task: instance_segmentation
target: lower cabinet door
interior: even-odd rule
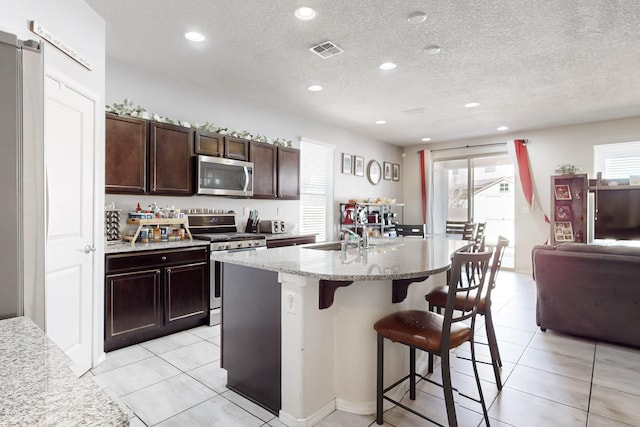
[[[198,263],[183,266],[171,267],[165,269],[165,309],[166,317],[165,321],[167,324],[188,322],[200,320],[208,316],[209,285],[208,274],[209,276],[208,263]]]
[[[105,350],[109,351],[149,339],[157,336],[163,325],[163,310],[161,296],[161,270],[156,269],[137,272],[107,275],[105,287]]]

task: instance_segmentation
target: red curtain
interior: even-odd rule
[[[425,155],[424,150],[420,150],[419,153],[420,168],[421,176],[421,181],[422,211],[423,224],[426,224],[427,212],[427,202],[426,179]]]
[[[547,215],[543,213],[535,199],[533,183],[530,171],[528,154],[526,145],[528,141],[519,139],[521,140],[514,140],[514,150],[518,169],[518,173],[524,194],[528,204],[535,212],[538,212],[544,216],[545,222],[550,223],[549,219]]]

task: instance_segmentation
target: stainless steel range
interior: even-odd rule
[[[210,241],[210,252],[224,251],[228,252],[266,249],[266,239],[264,235],[240,232],[237,230],[235,214],[231,213],[200,213],[196,214],[188,214],[189,228],[194,238]],[[221,319],[221,295],[222,269],[219,262],[210,260],[210,325],[220,324]]]

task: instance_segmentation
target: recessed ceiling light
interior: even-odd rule
[[[301,20],[311,20],[315,18],[317,14],[315,10],[309,7],[301,7],[295,10],[295,17]]]
[[[204,41],[206,39],[205,38],[201,33],[195,32],[187,32],[184,37],[191,41],[198,42]]]
[[[386,121],[384,120],[378,120],[374,123],[381,125],[386,123]]]
[[[432,55],[440,53],[441,49],[441,47],[436,45],[433,45],[429,46],[424,49],[424,53],[427,55]]]
[[[408,17],[408,22],[412,24],[418,24],[422,23],[426,20],[427,16],[426,13],[422,12],[415,12]]]
[[[479,103],[475,102],[470,102],[472,103],[468,103],[464,105],[464,107],[469,108],[474,108],[480,105]]]
[[[509,129],[507,126],[501,126],[496,129],[499,131],[505,131]]]
[[[318,85],[312,85],[308,87],[308,90],[313,92],[317,92],[322,90],[323,89],[322,86]]]
[[[396,68],[397,65],[395,63],[389,62],[385,62],[380,65],[379,68],[383,70],[391,70],[395,68]]]
[[[421,141],[426,142],[432,141],[431,140],[431,138],[425,137],[427,138],[422,138]]]

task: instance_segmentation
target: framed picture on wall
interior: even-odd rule
[[[571,191],[569,185],[564,184],[562,185],[555,185],[554,188],[555,199],[558,200],[572,200]]]
[[[352,156],[349,154],[343,153],[342,156],[342,173],[347,174],[352,174]]]
[[[388,162],[383,162],[383,178],[386,180],[391,180],[392,178],[392,164]]]
[[[353,156],[354,168],[354,174],[357,176],[364,176],[364,157],[360,156]]]
[[[568,222],[555,222],[554,227],[555,240],[560,242],[561,241],[567,242],[574,241],[574,236],[572,227],[572,223],[567,221]]]
[[[555,207],[555,220],[558,221],[570,221],[572,220],[572,216],[571,207],[567,206],[560,205]]]
[[[400,179],[400,165],[398,164],[393,164],[392,171],[392,179],[395,181],[399,181]]]

